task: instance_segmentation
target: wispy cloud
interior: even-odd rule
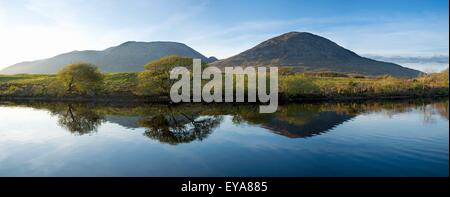
[[[424,72],[432,73],[433,72],[438,72],[447,69],[449,66],[449,57],[448,55],[436,56],[387,56],[373,55],[367,54],[366,56],[377,60],[396,63],[404,66],[413,67]]]

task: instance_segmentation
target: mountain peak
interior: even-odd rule
[[[298,32],[292,31],[294,32],[289,32],[275,37],[268,40],[269,42],[270,40],[277,41],[288,41],[292,39],[326,39],[322,37],[308,32]]]
[[[299,32],[294,31],[286,33],[285,33],[274,38],[287,38],[299,36],[315,36],[320,37],[316,35],[309,32]]]
[[[184,45],[186,44],[178,42],[170,41],[153,41],[149,42],[141,41],[127,41],[119,45],[120,46],[132,45],[139,44],[171,44]]]
[[[307,32],[290,32],[277,36],[268,40],[264,42],[257,46],[266,46],[276,44],[280,44],[287,43],[293,45],[312,45],[308,47],[323,47],[323,45],[327,45],[336,47],[340,46],[335,43],[323,37]]]
[[[406,68],[395,64],[377,61],[362,57],[351,51],[340,46],[332,41],[320,36],[307,32],[288,32],[265,41],[252,48],[237,55],[224,60],[218,61],[212,64],[219,67],[230,66],[276,66],[280,67],[285,66],[292,67],[300,72],[307,71],[326,71],[350,73],[366,75],[390,75],[402,77],[413,77],[419,75],[421,72]]]
[[[251,49],[246,51],[241,54],[244,58],[261,62],[258,60],[264,59],[274,61],[288,65],[302,64],[313,60],[316,63],[320,61],[327,61],[327,64],[344,61],[353,57],[359,57],[358,55],[323,37],[306,32],[289,32],[265,41]]]
[[[154,41],[150,42],[138,41],[127,41],[117,46],[111,47],[107,49],[118,48],[137,47],[142,47],[159,46],[163,47],[170,46],[174,46],[185,47],[189,47],[183,43],[168,41]]]

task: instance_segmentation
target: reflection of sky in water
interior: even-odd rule
[[[420,108],[399,113],[393,113],[388,110],[361,114],[344,122],[325,133],[305,138],[290,138],[252,124],[233,124],[231,115],[224,116],[220,125],[207,137],[201,141],[195,140],[191,142],[174,145],[161,143],[157,140],[145,137],[143,128],[129,129],[112,122],[106,122],[99,126],[96,132],[85,135],[72,134],[56,124],[58,120],[56,116],[50,116],[47,111],[15,107],[0,107],[0,176],[448,176],[448,130],[449,122],[429,107],[426,119]]]

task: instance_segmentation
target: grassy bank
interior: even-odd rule
[[[61,86],[61,81],[60,83],[55,75],[33,75],[29,74],[11,75],[0,75],[0,96],[5,97],[52,97],[56,98],[71,97],[101,97],[105,96],[122,97],[127,97],[140,96],[134,93],[138,84],[137,73],[110,73],[104,74],[104,78],[102,88],[94,95],[86,95],[67,93]]]
[[[424,97],[449,96],[448,70],[441,73],[432,74],[412,79],[402,79],[389,76],[375,77],[354,76],[319,74],[295,74],[282,76],[280,80],[280,91],[283,97],[288,100],[307,99],[345,99],[386,98],[411,98]]]
[[[280,91],[280,99],[290,101],[309,99],[355,99],[378,98],[409,98],[426,97],[449,96],[448,70],[443,72],[420,77],[413,79],[403,79],[386,76],[384,77],[374,77],[354,76],[342,74],[324,73],[299,73],[295,74],[281,73],[279,83]],[[6,99],[33,98],[38,98],[41,100],[96,100],[134,100],[138,101],[153,98],[157,101],[163,95],[144,95],[138,91],[139,87],[138,73],[109,73],[104,75],[104,77],[101,88],[94,94],[84,94],[68,93],[62,88],[61,83],[55,75],[31,75],[27,74],[15,75],[0,75],[0,98]]]

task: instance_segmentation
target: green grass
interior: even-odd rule
[[[24,84],[36,84],[49,83],[54,80],[56,79],[55,75],[41,75],[23,74],[20,74],[16,75],[0,75],[0,83],[5,83]]]
[[[355,76],[329,73],[321,74],[302,73],[296,74],[288,74],[280,75],[279,82],[280,92],[282,96],[286,98],[309,97],[340,97],[338,96],[353,97],[400,96],[408,95],[413,96],[448,95],[448,70],[441,73],[426,76],[413,79],[402,79],[391,77],[373,77]],[[18,75],[0,75],[0,96],[65,96],[64,91],[60,86],[61,82],[59,82],[55,75],[41,75],[22,74]],[[139,83],[138,78],[138,73],[106,73],[104,78],[102,90],[97,94],[105,96],[139,96],[136,92]]]
[[[421,77],[414,79],[403,79],[386,76],[378,77],[322,77],[317,75],[297,74],[285,76],[282,76],[280,80],[280,91],[287,97],[309,96],[316,97],[337,97],[341,96],[350,97],[373,97],[396,96],[421,96],[444,95],[448,95],[448,71],[447,74],[447,78],[441,73],[438,75],[432,75]]]
[[[109,74],[105,74],[104,83],[104,91],[107,92],[112,92],[116,93],[125,92],[131,93],[135,90],[138,83],[138,81],[137,77],[138,73],[107,73]]]

